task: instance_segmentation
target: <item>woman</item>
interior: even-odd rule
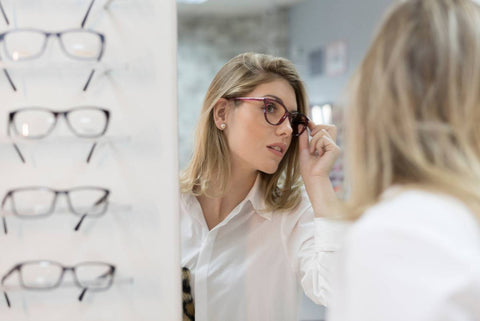
[[[334,142],[336,131],[334,126],[314,126],[306,116],[308,102],[303,85],[292,63],[285,59],[254,53],[244,53],[230,60],[215,76],[206,95],[197,130],[193,157],[181,179],[181,205],[182,265],[191,270],[191,282],[195,305],[195,317],[197,321],[254,320],[296,320],[302,287],[310,298],[320,304],[325,304],[329,288],[328,275],[332,254],[336,247],[337,226],[320,218],[335,207],[336,198],[327,176],[340,150]],[[302,173],[318,177],[312,184],[323,200],[313,211],[301,188],[298,162],[302,162]],[[308,143],[308,127],[312,138]]]
[[[358,219],[348,235],[341,255],[338,281],[329,311],[329,321],[389,321],[480,320],[480,160],[480,7],[469,0],[409,0],[397,4],[388,15],[359,68],[354,79],[350,107],[347,113],[347,150],[351,184],[351,219]]]

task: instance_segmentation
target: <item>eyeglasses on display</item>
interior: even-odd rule
[[[81,28],[83,28],[84,27],[89,16],[92,8],[96,0],[91,0],[87,10],[81,22]],[[2,2],[0,0],[0,10],[2,15],[4,19],[6,24],[9,25],[10,23],[6,13],[3,6]],[[104,6],[104,9],[108,9],[109,5],[115,0],[107,0],[107,2]]]
[[[47,32],[42,30],[30,28],[19,28],[0,33],[0,42],[2,42],[5,55],[10,61],[17,62],[36,59],[42,56],[45,51],[49,37],[55,37],[59,40],[61,48],[65,55],[75,60],[88,61],[100,61],[103,55],[105,46],[105,36],[98,32],[92,30],[78,29],[71,29],[58,32]],[[16,91],[16,87],[7,69],[3,68],[4,73],[13,90]],[[92,69],[84,86],[82,91],[86,91],[96,70]]]
[[[237,97],[232,99],[236,101],[259,101],[263,102],[263,107],[265,120],[271,125],[276,126],[281,124],[287,117],[289,121],[293,130],[292,135],[295,136],[299,136],[305,131],[308,126],[309,120],[307,116],[301,113],[294,111],[290,113],[283,103],[276,99],[268,97]]]
[[[109,203],[110,190],[104,188],[88,186],[82,187],[77,187],[65,190],[58,190],[42,186],[26,187],[8,190],[2,200],[1,206],[2,212],[2,218],[4,233],[7,234],[8,230],[5,214],[6,212],[5,208],[8,200],[10,201],[11,213],[15,216],[22,219],[36,219],[45,218],[51,215],[55,212],[57,202],[59,194],[64,194],[66,197],[69,211],[73,214],[80,217],[80,219],[74,228],[75,232],[79,230],[82,223],[86,218],[97,218],[103,215],[107,210]]]
[[[26,139],[42,139],[48,136],[53,130],[58,122],[58,117],[63,117],[66,121],[68,127],[76,137],[89,139],[102,137],[106,132],[110,121],[110,112],[106,109],[94,106],[81,106],[61,111],[56,111],[43,107],[25,107],[10,112],[8,118],[7,136],[14,136]],[[12,145],[23,163],[27,162],[15,141]],[[85,161],[89,163],[98,142],[94,142]]]
[[[14,272],[18,272],[19,285],[26,290],[52,290],[60,286],[66,271],[72,271],[75,285],[83,289],[78,298],[81,302],[84,296],[87,291],[104,291],[110,288],[112,284],[116,269],[114,265],[102,262],[84,262],[71,266],[65,266],[59,263],[48,260],[36,260],[34,261],[27,261],[19,263],[12,267],[1,279],[1,284],[3,288],[5,282]],[[9,308],[11,307],[10,299],[6,291],[4,290],[4,296]]]

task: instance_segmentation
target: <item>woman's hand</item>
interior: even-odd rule
[[[324,178],[329,176],[329,174],[333,166],[341,151],[339,147],[335,142],[337,134],[337,128],[333,125],[316,125],[312,122],[309,122],[310,136],[313,138],[308,142],[308,129],[299,137],[299,154],[300,170],[304,181],[316,177]]]
[[[329,174],[333,166],[341,151],[339,147],[335,142],[337,131],[335,125],[316,125],[309,121],[310,134],[312,138],[309,143],[308,136],[308,129],[299,137],[299,156],[300,170],[306,189],[314,210],[316,217],[332,217],[336,215],[338,211],[338,201],[329,178]]]

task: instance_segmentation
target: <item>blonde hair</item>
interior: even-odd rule
[[[190,192],[197,196],[204,195],[211,197],[218,197],[223,194],[230,178],[230,153],[227,141],[222,131],[218,130],[213,119],[213,108],[220,98],[230,99],[243,96],[251,92],[260,84],[267,83],[280,78],[286,80],[291,85],[295,92],[298,112],[306,114],[308,101],[304,86],[293,64],[286,59],[258,53],[244,53],[235,57],[226,63],[216,75],[211,83],[204,100],[196,132],[193,156],[190,163],[181,175],[180,184],[182,192]],[[265,210],[288,209],[295,207],[300,202],[300,177],[298,165],[298,140],[294,138],[286,154],[280,163],[276,173],[270,174],[261,172],[261,187],[267,206]],[[222,191],[220,195],[209,195],[209,186],[213,181],[216,185],[214,189]]]
[[[347,113],[347,145],[349,177],[351,181],[350,208],[349,218],[358,218],[365,209],[378,201],[382,191],[394,184],[415,187],[449,194],[463,201],[480,217],[480,24],[480,8],[470,0],[411,0],[396,4],[388,15],[354,77],[351,86],[351,99]]]

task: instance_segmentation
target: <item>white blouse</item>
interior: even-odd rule
[[[480,321],[480,222],[465,205],[452,197],[415,190],[402,191],[397,189],[389,189],[381,202],[367,211],[353,226],[349,232],[344,247],[338,254],[339,261],[338,276],[334,278],[333,295],[327,315],[327,320],[334,321]]]
[[[195,304],[195,317],[197,321],[283,321],[297,320],[302,288],[315,303],[326,305],[330,289],[329,274],[334,252],[337,248],[343,225],[316,218],[306,196],[295,210],[279,212],[261,212],[265,204],[259,188],[260,181],[258,177],[247,197],[219,224],[209,231],[197,198],[190,194],[182,194],[180,200],[181,230],[181,264],[191,270],[191,283]]]

